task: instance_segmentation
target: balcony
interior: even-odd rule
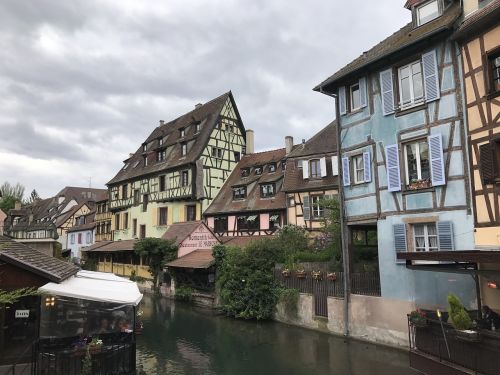
[[[488,375],[500,375],[500,334],[495,331],[480,330],[479,341],[469,341],[465,338],[461,337],[451,325],[443,322],[443,328],[438,320],[427,319],[427,325],[423,327],[417,327],[409,323],[410,367],[427,375],[483,374]]]

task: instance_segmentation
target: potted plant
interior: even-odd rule
[[[281,273],[283,273],[281,274],[285,277],[289,277],[290,276],[290,272],[289,268],[284,268]]]
[[[327,279],[331,281],[336,281],[337,279],[337,274],[334,272],[331,272],[327,273]]]
[[[449,306],[449,313],[452,325],[455,329],[457,334],[457,338],[467,341],[475,342],[479,341],[480,337],[478,332],[472,329],[473,328],[473,324],[472,320],[457,296],[449,294],[447,299]]]
[[[408,189],[411,190],[415,190],[427,188],[431,187],[431,183],[429,179],[413,179],[408,186]]]
[[[413,311],[412,311],[409,316],[410,322],[411,325],[422,328],[422,327],[426,327],[428,324],[427,318],[425,314],[422,310],[418,309],[417,309]]]
[[[302,279],[306,277],[306,273],[304,269],[302,268],[303,269],[298,269],[296,272],[296,274],[297,278],[301,278]]]
[[[312,278],[315,280],[320,280],[322,279],[322,275],[321,271],[312,271]]]
[[[91,354],[94,354],[100,352],[103,345],[103,341],[96,336],[96,337],[93,338],[89,345],[89,350]]]

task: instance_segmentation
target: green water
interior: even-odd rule
[[[324,374],[355,375],[417,375],[408,366],[408,353],[353,341],[348,342],[338,337],[272,322],[261,323],[241,321],[214,315],[210,310],[201,309],[164,299],[154,300],[146,296],[142,303],[144,329],[142,335],[138,337],[137,361],[140,374],[234,374],[238,375],[283,374],[307,374],[320,375]]]

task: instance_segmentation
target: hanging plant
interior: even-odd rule
[[[312,277],[314,280],[318,280],[318,281],[322,279],[322,275],[321,271],[312,271]]]

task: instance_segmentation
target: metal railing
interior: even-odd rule
[[[427,323],[422,326],[412,325],[408,317],[409,341],[410,349],[416,354],[422,353],[427,356],[429,356],[442,365],[450,367],[458,365],[474,372],[486,375],[496,375],[500,374],[500,333],[483,330],[479,330],[479,337],[472,339],[462,334],[447,323],[443,323],[442,328],[439,321],[427,319]],[[411,364],[416,369],[420,369]]]

